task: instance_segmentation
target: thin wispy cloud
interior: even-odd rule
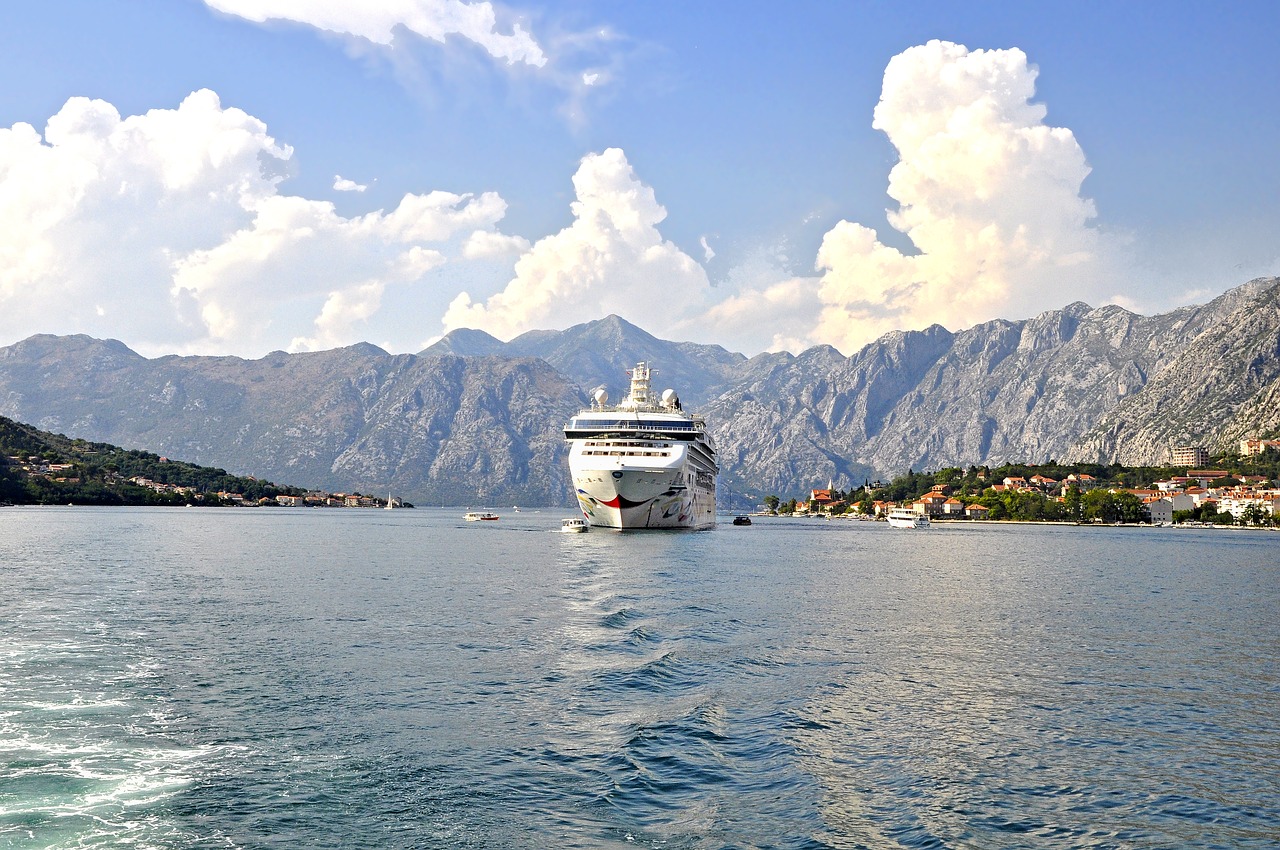
[[[453,36],[465,39],[481,47],[492,57],[509,65],[522,64],[540,68],[547,63],[547,58],[537,40],[517,21],[510,21],[505,28],[499,24],[495,7],[489,2],[463,2],[459,0],[366,0],[357,4],[339,0],[204,0],[210,8],[254,22],[285,21],[307,25],[326,32],[364,39],[374,44],[389,47],[394,45],[399,30],[440,43]]]
[[[533,99],[530,108],[542,108],[533,92],[551,93],[556,111],[575,129],[587,124],[589,105],[609,96],[608,91],[616,85],[635,45],[605,25],[572,32],[541,9],[535,17],[547,26],[548,36],[541,40],[526,26],[526,16],[508,7],[462,0],[371,0],[357,4],[334,0],[203,0],[213,10],[258,24],[293,23],[351,41],[354,55],[383,57],[404,89],[428,103],[436,103],[444,93],[462,87],[481,94],[470,78],[482,70],[469,51],[417,49],[423,40],[441,48],[466,44],[477,46],[491,61],[490,65],[532,84],[520,93]]]
[[[704,261],[709,262],[717,255],[709,243],[707,236],[704,235],[700,237],[699,241],[704,253]]]

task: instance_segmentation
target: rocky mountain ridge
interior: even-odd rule
[[[230,357],[141,357],[120,343],[83,337],[36,336],[0,351],[0,408],[42,429],[207,462],[239,472],[252,472],[318,489],[384,493],[389,489],[421,503],[556,503],[568,496],[568,481],[558,426],[586,400],[545,362],[536,359],[393,356],[369,344],[309,354],[274,353],[256,361]]]
[[[686,405],[705,414],[721,452],[725,498],[743,506],[767,493],[800,495],[831,480],[838,488],[916,468],[1058,459],[1163,463],[1172,443],[1195,442],[1219,449],[1244,436],[1270,436],[1280,430],[1280,278],[1251,281],[1205,304],[1146,318],[1114,306],[1093,308],[1080,302],[1021,321],[997,320],[954,333],[940,326],[886,335],[847,358],[831,347],[747,357],[718,347],[661,340],[615,316],[557,331],[534,331],[505,343],[479,331],[455,331],[419,355],[392,355],[368,343],[307,355],[275,352],[255,361],[232,357],[141,357],[117,341],[39,335],[0,350],[0,414],[49,430],[154,451],[324,489],[394,490],[421,504],[567,504],[570,494],[561,425],[599,384],[618,399],[625,390],[625,369],[642,359],[657,368],[657,385],[677,388]]]

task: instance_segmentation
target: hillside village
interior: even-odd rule
[[[127,450],[105,443],[95,443],[50,433],[0,416],[0,504],[180,505],[251,507],[274,505],[358,508],[383,508],[389,500],[357,493],[328,493],[278,485],[255,477],[230,475],[223,469],[200,466],[141,451]],[[408,503],[390,497],[392,507],[409,507]]]
[[[8,455],[2,459],[10,473],[18,473],[34,484],[56,496],[55,502],[76,501],[77,488],[87,484],[95,484],[107,492],[117,492],[127,501],[129,485],[159,498],[141,500],[146,504],[200,504],[208,506],[251,507],[272,506],[362,508],[386,508],[389,500],[357,493],[287,492],[258,494],[226,489],[205,490],[196,484],[171,483],[137,475],[127,478],[113,471],[87,473],[82,464],[66,462],[50,462],[39,456]],[[247,477],[245,481],[265,484],[268,490],[278,489],[268,482],[258,482],[257,478]],[[407,503],[391,497],[391,507],[407,507]],[[171,463],[168,458],[160,457],[156,460],[163,464]],[[94,502],[104,501],[95,497]]]
[[[1275,526],[1280,515],[1280,489],[1277,485],[1280,440],[1241,440],[1239,454],[1218,459],[1220,467],[1187,468],[1152,468],[1094,467],[1092,472],[1055,465],[1011,465],[993,470],[987,467],[951,468],[932,473],[909,473],[888,484],[873,481],[847,493],[829,488],[811,490],[808,499],[783,503],[771,496],[761,508],[779,514],[842,516],[869,519],[883,518],[896,509],[907,508],[932,520],[1003,520],[1169,524],[1184,523],[1226,525]],[[1178,447],[1172,454],[1178,460],[1209,461],[1208,452],[1200,447]]]

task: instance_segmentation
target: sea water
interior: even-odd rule
[[[498,522],[463,523],[461,510],[43,508],[0,508],[0,847],[276,848],[557,847],[764,848],[1277,847],[1280,830],[1280,533],[1207,530],[937,524],[925,531],[897,531],[876,523],[775,519],[699,533],[556,533],[563,510],[506,512]]]

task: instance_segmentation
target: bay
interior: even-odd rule
[[[702,533],[554,534],[563,512],[506,511],[498,523],[463,523],[461,510],[237,510],[19,508],[0,510],[0,847],[973,847],[1273,847],[1280,842],[1280,533],[1208,530],[940,524],[920,533],[873,523],[774,519]]]

